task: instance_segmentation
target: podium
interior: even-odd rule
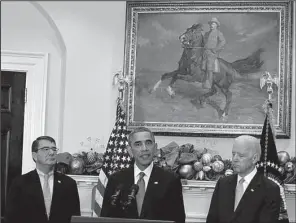
[[[175,223],[174,221],[156,220],[138,219],[119,218],[100,217],[94,217],[76,216],[72,216],[71,221],[71,223]]]

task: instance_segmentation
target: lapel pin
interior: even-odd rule
[[[251,192],[254,192],[254,189],[251,189]]]
[[[60,179],[59,181],[58,179],[58,183],[61,183]]]
[[[157,180],[155,183],[154,181],[154,184],[158,184]]]

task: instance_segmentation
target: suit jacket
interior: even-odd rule
[[[140,216],[138,216],[136,201],[134,199],[131,206],[124,212],[119,204],[119,208],[114,208],[110,203],[110,198],[114,193],[119,184],[123,185],[121,200],[125,201],[131,187],[134,183],[134,168],[132,167],[122,170],[110,176],[108,182],[104,196],[101,214],[102,217],[111,217],[136,218],[154,220],[170,220],[179,223],[185,223],[185,213],[183,200],[182,187],[180,180],[171,173],[166,171],[159,167],[153,165],[153,167],[146,191]]]
[[[281,196],[279,186],[258,172],[256,174],[246,189],[235,211],[234,212],[235,192],[237,181],[237,174],[222,178],[217,183],[212,198],[210,207],[207,218],[207,223],[276,223],[279,216]]]
[[[34,170],[18,177],[13,181],[7,199],[5,211],[5,223],[70,223],[71,215],[80,216],[80,204],[77,186],[75,180],[63,174],[54,171],[54,182],[50,216],[48,221],[41,184],[37,171]]]

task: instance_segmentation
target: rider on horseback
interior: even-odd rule
[[[186,37],[182,34],[179,38],[182,44],[182,47],[188,49],[183,51],[181,58],[179,62],[179,71],[182,73],[192,75],[194,74],[191,71],[191,66],[195,61],[196,55],[196,50],[200,50],[201,47],[194,47],[197,45],[199,46],[202,39],[199,34],[200,34],[200,29],[202,28],[201,24],[194,24],[189,28],[188,28],[186,32],[188,32]]]
[[[213,79],[213,72],[219,72],[219,64],[217,59],[219,55],[219,53],[223,48],[226,43],[225,39],[222,32],[216,28],[220,27],[220,23],[217,18],[213,18],[208,22],[210,26],[210,31],[206,32],[204,36],[204,51],[202,65],[202,70],[206,71],[207,75],[207,79],[203,84],[203,88],[209,89],[212,87]]]

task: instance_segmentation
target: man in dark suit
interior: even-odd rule
[[[54,171],[56,160],[57,150],[55,140],[48,136],[40,136],[32,143],[32,155],[36,165],[36,169],[18,177],[12,183],[7,199],[5,215],[5,223],[70,223],[71,215],[80,216],[80,204],[77,186],[75,181],[70,177]]]
[[[134,218],[154,220],[170,220],[179,223],[185,223],[185,214],[182,191],[182,186],[180,180],[173,174],[153,165],[153,157],[157,149],[157,145],[153,133],[147,128],[140,127],[136,129],[130,134],[128,139],[129,143],[128,152],[134,158],[135,162],[133,166],[117,172],[109,177],[108,182],[104,196],[101,214],[102,217],[111,217]],[[139,185],[139,189],[136,196],[129,205],[126,206],[124,211],[121,203],[118,208],[111,205],[111,197],[115,192],[119,185],[122,185],[122,193],[121,200],[126,201],[131,193],[129,189],[135,184]]]
[[[232,154],[233,169],[236,174],[222,178],[217,183],[212,198],[210,207],[207,218],[207,223],[276,223],[279,217],[280,205],[280,190],[278,185],[263,175],[257,172],[255,165],[260,160],[261,150],[259,140],[251,136],[244,135],[236,138],[233,145]]]

